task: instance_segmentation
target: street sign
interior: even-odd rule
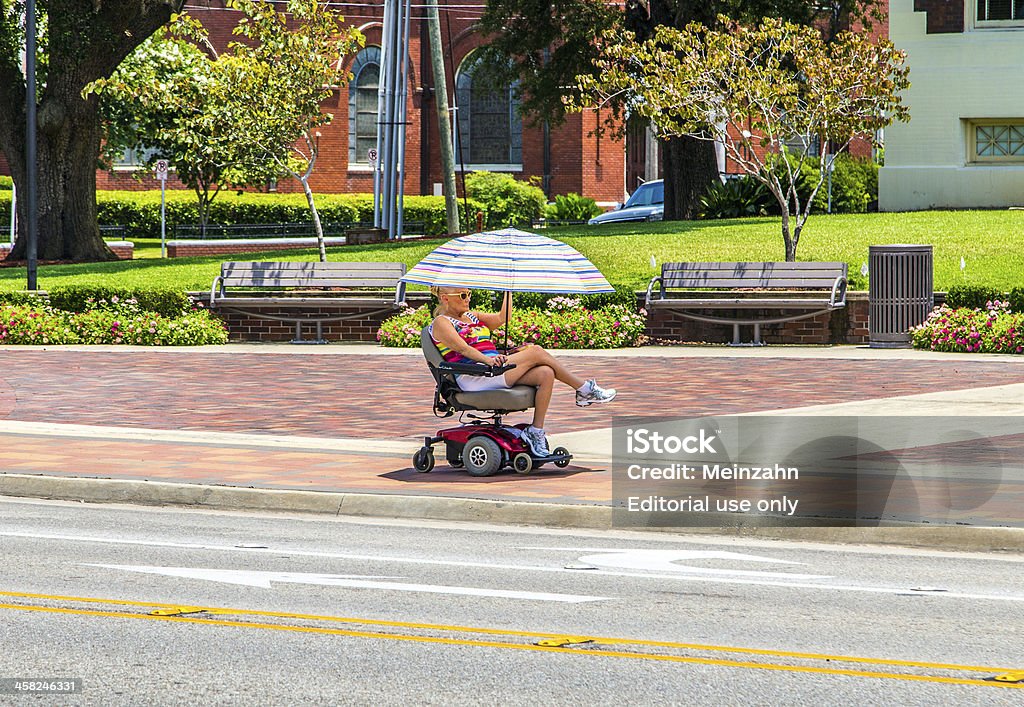
[[[155,162],[155,175],[158,180],[163,181],[167,181],[169,169],[169,164],[168,160],[162,159]]]
[[[367,151],[367,161],[371,167],[376,167],[378,156],[377,149],[373,148],[369,148]]]

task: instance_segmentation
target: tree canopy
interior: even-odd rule
[[[755,24],[767,16],[820,28],[828,41],[853,22],[868,22],[879,19],[879,11],[887,4],[879,0],[678,0],[634,0],[618,6],[596,0],[488,0],[479,26],[489,37],[484,54],[489,64],[487,73],[497,81],[514,83],[521,94],[520,103],[526,118],[558,124],[567,117],[562,97],[579,98],[576,76],[597,76],[594,61],[601,53],[597,37],[614,28],[631,30],[640,40],[650,38],[659,26],[682,28],[695,21],[713,28],[721,15]],[[705,189],[718,174],[713,145],[684,136],[663,136],[666,185],[665,218],[694,218]],[[623,128],[630,112],[614,97],[605,105]]]
[[[815,138],[834,152],[844,149],[856,134],[872,141],[877,130],[895,121],[910,119],[900,94],[909,84],[905,56],[886,40],[876,44],[861,33],[842,32],[829,42],[814,28],[770,18],[754,28],[720,17],[721,31],[694,23],[682,30],[661,26],[650,39],[641,41],[630,31],[608,31],[594,73],[579,78],[580,100],[568,99],[569,108],[579,110],[617,97],[628,109],[652,121],[663,135],[683,135],[724,144],[728,157],[745,172],[764,184],[777,200],[782,211],[782,230],[786,260],[794,260],[802,229],[810,214],[812,202],[830,167],[834,153],[819,161],[819,177],[806,201],[802,203],[796,185]]]
[[[99,81],[91,88],[104,97],[109,152],[118,154],[126,148],[149,151],[147,167],[160,157],[171,160],[180,178],[198,194],[201,222],[205,224],[208,206],[222,186],[251,187],[289,174],[303,183],[320,243],[321,258],[325,258],[321,228],[309,184],[319,151],[319,128],[331,122],[332,114],[321,110],[322,102],[351,77],[342,67],[342,58],[363,45],[363,37],[356,29],[343,27],[343,17],[315,0],[290,0],[282,13],[270,3],[253,0],[232,0],[228,5],[242,14],[232,33],[237,38],[219,55],[209,43],[205,29],[189,16],[178,16],[169,30],[138,49],[109,80]]]

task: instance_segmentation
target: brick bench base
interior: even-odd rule
[[[761,326],[764,342],[771,344],[866,344],[869,338],[868,321],[868,297],[866,292],[849,292],[846,308],[800,321]],[[656,312],[648,317],[646,334],[650,337],[671,342],[693,342],[728,343],[732,337],[731,325],[703,323],[680,317],[667,312]],[[292,324],[261,319],[243,314],[213,310],[227,324],[231,341],[287,342],[294,337],[294,328]],[[324,336],[328,341],[376,341],[376,333],[382,320],[392,315],[387,314],[323,324]],[[309,312],[319,314],[353,314],[359,309],[340,303],[335,307],[321,307]],[[426,293],[411,292],[407,294],[407,302],[414,308],[428,301]],[[208,306],[209,292],[191,294]],[[642,306],[642,294],[637,306]],[[268,306],[267,313],[275,311]]]
[[[171,258],[178,257],[188,257],[288,250],[317,248],[317,238],[290,238],[268,239],[246,239],[176,240],[168,241],[166,245],[167,256]],[[325,239],[325,246],[336,246],[345,245],[346,238],[331,237]]]
[[[126,241],[109,241],[105,243],[120,260],[129,260],[133,259],[133,255],[134,243]],[[0,259],[5,258],[9,253],[11,249],[10,243],[0,244]]]

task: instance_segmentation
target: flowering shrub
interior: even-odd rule
[[[550,311],[555,312],[567,311],[579,308],[581,304],[581,299],[577,297],[556,297],[548,300],[546,308]]]
[[[66,344],[79,342],[78,335],[70,322],[68,313],[38,305],[20,304],[0,305],[0,344]]]
[[[953,309],[945,305],[935,308],[923,324],[911,330],[912,341],[915,348],[949,352],[1024,353],[1024,313],[1009,312],[1008,303],[996,300],[988,302],[984,310],[964,308]]]
[[[427,304],[415,309],[406,305],[398,314],[393,316],[384,321],[377,333],[377,339],[383,346],[408,348],[420,346],[420,335],[422,328],[432,320],[431,311]]]
[[[227,343],[227,331],[223,323],[204,310],[188,312],[173,318],[141,310],[134,300],[122,301],[96,301],[86,312],[74,313],[40,305],[0,305],[0,344],[126,344],[149,345],[198,345]]]
[[[511,323],[508,339],[510,345],[536,344],[551,349],[603,349],[641,345],[645,340],[646,311],[637,312],[624,305],[612,305],[591,311],[571,305],[572,298],[555,298],[561,300],[546,311],[517,309]],[[424,306],[415,310],[409,309],[384,321],[376,336],[382,345],[393,347],[416,347],[420,345],[420,332],[432,319],[429,309]],[[504,331],[500,328],[492,333],[497,342],[504,341]]]

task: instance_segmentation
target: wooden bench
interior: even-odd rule
[[[663,263],[661,275],[650,280],[646,295],[647,311],[659,310],[670,311],[698,321],[733,325],[733,345],[740,345],[739,326],[754,325],[753,345],[762,345],[760,325],[800,320],[844,307],[847,284],[847,264],[838,262],[691,262],[687,263]],[[784,292],[746,297],[735,297],[735,290],[786,290]],[[756,316],[749,310],[779,310],[792,313],[779,316]],[[734,318],[705,313],[716,310],[730,310],[738,313]],[[668,297],[669,290],[685,290]]]
[[[295,338],[291,343],[325,343],[322,333],[322,323],[376,315],[397,310],[405,303],[405,283],[399,280],[407,271],[404,263],[329,262],[224,262],[211,287],[210,308],[243,313],[257,318],[291,322],[295,323]],[[370,311],[341,314],[302,314],[301,310],[308,310],[339,305],[375,308]],[[316,324],[316,340],[302,339],[302,324]],[[258,310],[270,306],[283,310],[277,314]]]

